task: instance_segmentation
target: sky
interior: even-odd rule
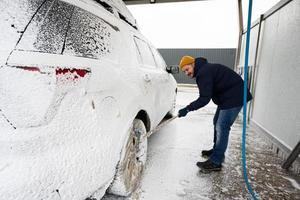
[[[238,15],[237,0],[211,0],[207,1],[189,2],[137,5],[127,6],[137,21],[141,32],[158,48],[236,48],[238,40]],[[263,13],[281,0],[253,0],[253,16],[252,21],[255,21]],[[246,26],[246,19],[248,4],[248,0],[243,0],[244,24]]]

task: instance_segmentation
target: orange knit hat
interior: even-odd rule
[[[180,61],[179,67],[182,69],[183,66],[194,63],[195,62],[195,58],[194,58],[191,56],[183,56]]]

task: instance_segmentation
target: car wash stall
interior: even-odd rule
[[[297,199],[299,195],[299,172],[300,160],[299,156],[300,126],[300,103],[300,72],[299,68],[300,60],[300,28],[300,2],[295,0],[282,0],[274,3],[274,5],[260,13],[256,12],[250,26],[251,34],[249,40],[248,77],[248,86],[255,99],[248,105],[247,116],[248,128],[247,139],[249,175],[258,199],[272,198],[277,199]],[[160,52],[168,65],[177,65],[180,57],[184,55],[203,56],[211,60],[231,66],[243,77],[245,73],[245,52],[246,46],[248,5],[248,1],[237,0],[235,5],[237,10],[238,28],[237,47],[232,49],[180,48],[160,48]],[[171,184],[175,189],[171,191],[177,194],[171,198],[178,199],[203,199],[210,198],[224,199],[228,198],[233,199],[239,195],[234,192],[245,190],[237,187],[237,183],[232,183],[228,178],[220,180],[224,184],[229,184],[233,187],[220,190],[218,194],[208,195],[199,182],[198,185],[202,193],[188,187],[193,180],[182,179],[179,185]],[[171,199],[167,192],[157,188],[149,186],[150,178],[149,174],[155,175],[150,166],[148,174],[146,173],[142,190],[139,194],[147,199],[151,196],[147,191],[152,191],[152,197],[160,198],[154,191],[159,190],[166,199]],[[191,92],[194,82],[180,74],[174,76],[180,85],[179,90]],[[241,127],[242,122],[238,121],[239,127],[231,137],[236,138],[236,148],[229,149],[230,153],[241,151]],[[154,1],[136,1],[127,0],[126,5],[155,4],[181,1],[158,0]],[[177,106],[187,104],[184,92],[179,94]],[[288,189],[280,195],[280,186],[292,184],[295,189]],[[205,111],[207,115],[212,114],[213,107]],[[293,174],[294,181],[288,177],[285,173]],[[250,197],[242,195],[237,198],[245,199]],[[159,185],[166,190],[172,190],[168,187]],[[273,176],[273,181],[269,182],[269,176]],[[172,123],[166,129],[172,129]],[[235,176],[227,171],[228,176]],[[160,154],[153,150],[152,154]],[[281,174],[274,178],[274,174]],[[289,196],[293,192],[296,196]],[[231,162],[227,165],[236,165]],[[157,177],[161,182],[165,181]],[[182,134],[193,134],[190,132]],[[284,179],[290,181],[285,183]],[[152,140],[159,140],[158,137]],[[197,153],[193,152],[197,158]],[[272,192],[267,190],[274,189]],[[271,193],[276,194],[272,197]],[[239,152],[237,156],[241,156]]]
[[[183,200],[232,199],[283,199],[300,200],[300,8],[300,0],[272,0],[266,1],[236,0],[19,0],[0,0],[0,24],[2,28],[0,35],[0,200]],[[209,161],[210,155],[203,155],[203,150],[214,148],[219,109],[211,94],[202,109],[189,110],[191,103],[201,98],[201,85],[188,70],[183,70],[180,61],[183,56],[208,64],[217,65],[234,75],[239,84],[239,104],[229,128],[229,143],[221,164],[211,171],[202,171],[197,163]],[[247,104],[247,87],[254,98]]]

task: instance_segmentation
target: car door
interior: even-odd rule
[[[158,97],[160,102],[161,107],[161,111],[167,112],[170,110],[170,106],[172,106],[174,99],[174,93],[175,93],[171,78],[172,78],[172,75],[167,72],[166,69],[167,66],[164,60],[158,51],[153,47],[151,47],[152,52],[154,56],[156,63],[157,69],[159,73],[157,77],[158,79],[158,84],[160,85],[159,89],[159,93]]]
[[[145,92],[152,106],[153,115],[157,123],[158,123],[159,118],[160,116],[159,111],[160,111],[162,107],[159,98],[160,93],[159,90],[160,85],[159,84],[159,79],[158,77],[160,73],[156,66],[156,63],[154,57],[150,48],[148,44],[143,40],[135,36],[134,39],[138,52],[139,56],[139,63],[140,67],[139,69],[141,72],[143,81],[144,81]]]

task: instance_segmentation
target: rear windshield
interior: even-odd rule
[[[74,56],[86,57],[98,59],[104,56],[112,56],[117,54],[113,44],[114,42],[118,42],[117,34],[118,28],[110,24],[93,14],[80,8],[58,0],[47,0],[41,7],[30,23],[16,49],[21,50],[41,52],[45,53],[62,54]]]
[[[0,37],[0,51],[12,50],[16,45],[25,28],[34,14],[42,4],[44,2],[40,0],[0,0],[0,22],[1,26]]]
[[[68,28],[68,24],[72,14],[74,8],[70,5],[61,1],[49,0],[44,3],[29,25],[24,34],[20,42],[17,47],[17,49],[50,53],[62,53],[65,36],[67,32]]]

